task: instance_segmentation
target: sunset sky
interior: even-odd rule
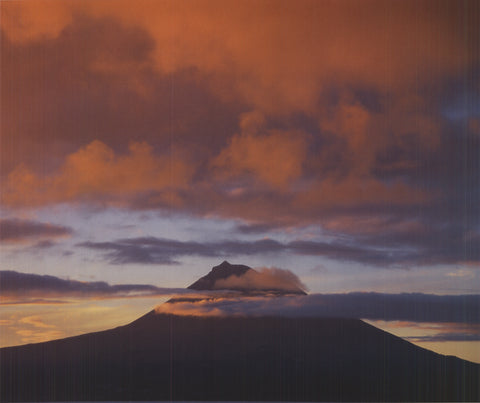
[[[355,293],[404,294],[422,310],[420,293],[437,295],[445,304],[465,298],[464,317],[392,317],[370,322],[428,348],[480,362],[480,3],[476,1],[310,1],[38,0],[0,1],[1,32],[0,267],[0,346],[42,341],[127,324],[199,278],[224,260],[257,268],[277,268],[292,271],[313,295]]]

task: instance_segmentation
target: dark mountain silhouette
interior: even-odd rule
[[[327,401],[479,401],[479,366],[453,357],[446,357],[418,347],[355,319],[299,319],[271,317],[251,318],[187,317],[155,314],[153,311],[129,325],[106,331],[44,343],[0,349],[0,399],[4,401],[131,400],[186,400]]]
[[[480,365],[428,351],[356,319],[336,318],[238,317],[195,317],[159,314],[152,311],[128,325],[105,331],[42,343],[0,349],[0,401],[168,400],[321,401],[480,401]]]
[[[245,265],[230,264],[229,262],[223,261],[220,265],[213,267],[211,271],[206,275],[202,277],[187,288],[189,289],[201,291],[208,290],[217,290],[216,283],[220,280],[225,280],[233,275],[239,277],[248,273],[259,274],[255,270]],[[291,294],[306,295],[305,291],[298,287],[292,284],[292,288],[287,291],[285,289],[266,286],[262,288],[257,288],[254,290],[244,287],[239,286],[229,287],[229,289],[251,294],[251,293],[266,292],[276,294]]]

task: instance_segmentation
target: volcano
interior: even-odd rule
[[[217,317],[179,316],[151,311],[130,324],[110,330],[42,343],[0,349],[0,401],[131,401],[135,400],[234,401],[480,401],[480,365],[453,357],[441,355],[421,348],[354,318],[309,318],[221,316]],[[222,264],[189,288],[213,286],[210,281],[230,273],[240,276],[251,269],[246,266]]]
[[[223,280],[229,278],[227,277],[235,276],[239,277],[244,275],[248,272],[254,271],[253,269],[245,265],[233,265],[226,261],[223,261],[220,265],[214,266],[210,272],[189,286],[188,289],[197,290],[215,290],[215,283],[219,280]]]
[[[233,281],[228,287],[229,290],[238,291],[244,294],[265,294],[284,295],[288,294],[299,295],[307,295],[305,291],[294,282],[292,281],[288,284],[283,284],[283,287],[268,286],[264,285],[260,286],[257,284],[253,287],[256,278],[260,277],[260,274],[255,270],[245,265],[231,264],[224,260],[220,265],[214,266],[210,272],[189,286],[188,289],[201,291],[210,290],[217,290],[225,288],[221,286],[223,280],[224,285],[228,279],[248,279],[252,281]]]

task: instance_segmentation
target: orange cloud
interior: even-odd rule
[[[338,89],[339,100],[333,102],[326,97],[316,113],[319,126],[329,139],[320,150],[320,158],[309,162],[318,169],[334,171],[336,175],[348,173],[358,176],[369,176],[379,171],[387,173],[398,171],[413,172],[422,162],[413,151],[414,147],[426,154],[440,147],[441,125],[439,118],[428,106],[428,100],[406,91],[399,90],[385,101],[381,92],[371,92],[371,96],[376,98],[371,106],[360,96],[355,96],[349,88]]]
[[[425,202],[430,197],[427,193],[412,187],[400,180],[387,184],[370,176],[353,173],[339,178],[329,173],[322,177],[306,179],[306,175],[312,175],[305,168],[307,156],[307,135],[302,132],[272,130],[260,135],[253,128],[256,124],[243,119],[244,132],[232,138],[231,143],[209,162],[210,170],[203,172],[181,151],[177,151],[178,158],[155,154],[147,143],[131,143],[128,154],[118,154],[105,144],[97,140],[67,156],[58,170],[46,175],[38,174],[25,166],[20,166],[9,174],[2,193],[3,204],[16,207],[31,207],[57,203],[77,203],[82,202],[138,208],[157,208],[167,207],[201,214],[240,218],[256,221],[271,221],[284,224],[296,225],[321,219],[322,214],[326,209],[372,204],[412,204]]]
[[[241,134],[232,137],[230,143],[213,161],[213,165],[221,177],[235,177],[247,173],[251,174],[263,182],[275,188],[285,188],[302,175],[302,168],[306,155],[307,147],[306,134],[300,131],[292,131],[270,130],[265,133],[260,131],[263,124],[263,117],[256,112],[243,115],[240,124],[243,130]]]
[[[378,0],[359,2],[348,1],[324,2],[305,0],[297,2],[285,1],[243,1],[226,4],[217,0],[198,3],[138,0],[133,12],[130,1],[120,0],[113,2],[109,0],[25,1],[2,4],[4,26],[9,36],[18,41],[34,40],[40,37],[57,35],[71,20],[73,15],[81,13],[97,17],[112,17],[126,24],[140,26],[150,33],[156,42],[155,58],[157,66],[162,72],[170,72],[192,67],[220,76],[214,87],[222,96],[231,97],[232,90],[252,104],[266,111],[284,111],[294,109],[312,111],[315,107],[318,92],[333,80],[340,79],[361,82],[383,89],[402,88],[406,83],[414,85],[418,77],[434,79],[440,75],[458,72],[470,65],[475,55],[475,16],[478,11],[478,2],[465,2],[463,7],[456,7],[454,1],[438,2],[428,0],[422,1],[387,2]],[[224,88],[221,76],[235,77],[228,93]]]
[[[33,1],[19,2],[4,2],[0,3],[2,27],[8,34],[13,39],[20,42],[33,41],[39,38],[51,38],[57,36],[60,32],[71,20],[71,9],[57,0],[42,0],[41,3]]]
[[[456,219],[450,212],[466,207],[475,209],[476,203],[464,204],[458,194],[470,198],[473,180],[462,167],[475,167],[476,151],[464,153],[466,143],[453,136],[454,122],[447,123],[441,107],[452,91],[465,92],[471,80],[462,85],[450,84],[459,77],[468,77],[478,59],[478,25],[474,21],[480,3],[429,0],[393,2],[377,1],[244,1],[229,3],[213,0],[193,2],[137,0],[133,9],[128,0],[28,0],[0,2],[3,32],[2,85],[2,202],[9,207],[82,202],[155,209],[172,207],[189,213],[289,225],[316,224],[339,217],[342,209],[351,214],[376,214],[380,205],[387,216],[400,216],[395,206],[436,204],[447,226]],[[126,153],[119,153],[132,138],[138,139]],[[430,225],[427,209],[416,209]],[[173,146],[190,152],[173,156]],[[477,122],[472,118],[469,128],[477,133]]]
[[[27,316],[29,317],[24,317],[19,320],[19,322],[23,324],[27,324],[33,326],[37,328],[51,328],[55,326],[47,324],[42,321],[42,319],[38,316]]]
[[[294,203],[295,207],[300,210],[309,211],[336,206],[339,207],[349,207],[365,205],[371,205],[400,204],[405,205],[423,203],[430,199],[431,195],[420,189],[416,189],[400,181],[389,184],[380,181],[374,178],[366,176],[357,176],[353,174],[342,179],[328,178],[322,181],[318,181],[312,185],[309,189],[298,196]]]
[[[375,161],[375,157],[377,152],[383,145],[381,133],[376,132],[372,130],[372,117],[370,112],[363,106],[358,103],[349,103],[345,102],[339,104],[332,115],[332,111],[328,111],[324,117],[320,118],[320,125],[322,129],[334,134],[343,140],[346,148],[343,152],[347,161],[343,161],[343,165],[355,167],[356,172],[362,174],[369,173]],[[375,137],[374,141],[371,137]]]
[[[197,300],[167,303],[164,303],[155,307],[155,312],[158,314],[169,314],[185,316],[226,316],[226,314],[222,308],[222,303],[238,303],[238,301],[230,298],[224,298],[221,297],[217,298],[209,298]],[[238,315],[243,315],[242,313],[238,313]],[[215,307],[218,303],[219,307]]]
[[[147,298],[137,298],[126,304],[124,299],[97,300],[87,299],[72,301],[61,308],[35,303],[27,305],[2,305],[0,312],[0,347],[4,347],[28,343],[34,343],[99,331],[124,325],[136,319],[150,310],[167,297],[158,296],[153,300],[151,296]]]
[[[31,343],[38,343],[61,338],[65,336],[65,334],[63,331],[55,330],[41,331],[29,329],[21,329],[16,331],[16,333],[19,337],[22,343],[22,344]]]
[[[10,174],[2,196],[5,203],[9,205],[21,205],[32,206],[50,203],[85,201],[104,202],[122,205],[129,198],[143,192],[160,191],[185,188],[189,183],[193,169],[187,162],[169,156],[155,156],[147,143],[132,143],[129,148],[129,155],[116,155],[113,150],[100,141],[94,141],[85,147],[72,154],[68,155],[63,165],[59,171],[49,176],[42,177],[23,166],[15,170]]]
[[[424,224],[416,221],[396,220],[387,215],[368,215],[364,216],[352,215],[343,215],[343,216],[328,218],[322,221],[322,226],[327,230],[340,233],[361,234],[365,234],[374,235],[382,232],[395,233],[414,233],[425,232],[426,229]]]
[[[233,289],[256,290],[275,290],[290,291],[296,293],[300,290],[305,290],[306,288],[295,274],[288,270],[276,268],[260,268],[255,271],[251,270],[240,276],[231,276],[225,279],[220,279],[215,282],[214,287],[216,289]]]
[[[35,343],[61,338],[65,336],[64,332],[59,330],[55,325],[45,323],[41,316],[37,315],[32,315],[23,317],[16,319],[16,315],[12,315],[10,320],[5,321],[6,328],[3,330],[6,339],[2,341],[2,348],[5,342],[9,343],[12,339],[15,340],[12,344]]]

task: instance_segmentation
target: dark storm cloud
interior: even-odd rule
[[[66,280],[54,276],[23,273],[14,271],[0,271],[0,295],[6,299],[14,297],[19,298],[76,297],[117,297],[167,295],[174,293],[181,293],[183,289],[163,288],[156,287],[152,285],[134,284],[111,285],[105,282],[84,282],[73,280]]]
[[[27,240],[42,238],[54,238],[67,236],[72,234],[72,229],[67,227],[63,226],[28,220],[14,219],[0,219],[0,242],[21,242]],[[37,244],[41,247],[51,246],[51,241],[45,240]]]

